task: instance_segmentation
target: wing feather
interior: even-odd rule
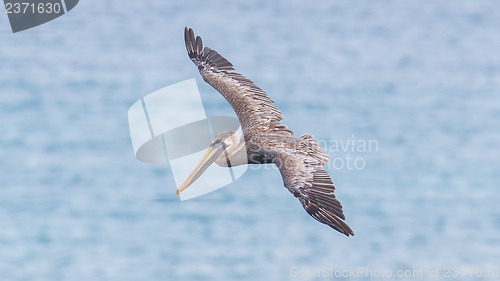
[[[285,186],[299,199],[307,213],[320,222],[329,226],[347,236],[354,235],[352,229],[344,222],[345,218],[341,204],[336,198],[334,192],[335,188],[329,176],[328,179],[321,179],[317,177],[328,173],[320,166],[314,166],[310,164],[304,164],[303,173],[299,176],[301,180],[285,180],[285,174],[287,178],[292,177],[296,171],[290,171],[285,167],[279,167],[285,181]],[[301,158],[296,160],[300,162]]]
[[[342,205],[337,199],[335,195],[335,188],[329,175],[324,168],[328,161],[328,155],[311,136],[305,134],[299,138],[289,137],[284,138],[282,137],[273,139],[267,136],[265,140],[261,139],[251,141],[257,144],[259,153],[272,160],[277,166],[283,178],[284,184],[293,195],[299,199],[307,213],[320,222],[329,226],[347,236],[354,235],[352,229],[344,222],[345,218]]]
[[[285,125],[280,123],[283,119],[283,114],[276,106],[263,90],[254,84],[251,80],[240,74],[234,71],[233,64],[217,52],[209,47],[203,48],[202,40],[200,36],[195,37],[193,29],[185,27],[185,41],[186,49],[190,58],[198,68],[201,75],[206,82],[211,85],[221,93],[231,105],[235,111],[239,119],[244,134],[253,133],[271,133],[290,136],[294,133]]]

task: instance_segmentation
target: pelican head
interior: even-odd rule
[[[220,166],[226,167],[230,167],[230,154],[234,152],[238,146],[239,142],[238,138],[236,133],[232,131],[225,131],[216,135],[214,139],[209,146],[207,150],[190,174],[177,191],[177,195],[197,180],[206,170],[210,165],[214,162]]]

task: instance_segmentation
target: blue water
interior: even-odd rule
[[[500,250],[500,171],[500,19],[497,1],[290,1],[279,3],[267,1],[187,1],[183,4],[170,1],[83,1],[68,14],[42,26],[13,35],[4,12],[0,17],[0,280],[307,280],[315,278],[293,278],[293,270],[347,269],[360,267],[388,270],[430,270],[438,267],[441,280],[447,267],[481,268],[499,266]],[[190,26],[204,38],[204,42],[226,56],[241,72],[267,91],[285,115],[285,123],[298,134],[308,132],[324,142],[336,164],[328,167],[347,218],[357,236],[347,238],[313,220],[283,186],[278,171],[272,168],[252,169],[231,185],[196,200],[179,202],[169,166],[145,164],[135,160],[128,131],[127,112],[130,105],[153,90],[196,76],[209,115],[233,114],[228,104],[209,86],[205,85],[184,51],[183,26]],[[376,140],[377,149],[335,149],[334,143]],[[364,160],[355,167],[340,166],[349,157]],[[455,280],[474,279],[466,276]],[[367,279],[351,277],[346,280]]]

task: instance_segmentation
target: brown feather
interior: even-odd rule
[[[283,119],[283,115],[270,98],[268,98],[265,92],[257,86],[249,79],[238,73],[234,72],[233,64],[221,55],[211,48],[206,54],[203,48],[202,40],[199,36],[195,38],[193,30],[185,28],[185,38],[186,48],[190,58],[197,65],[204,80],[218,90],[228,101],[235,111],[240,121],[244,135],[252,131],[260,133],[277,133],[287,135],[291,135],[294,133],[284,125],[278,126],[279,122]]]

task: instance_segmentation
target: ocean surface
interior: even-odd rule
[[[41,280],[63,281],[82,280],[384,280],[380,275],[422,271],[422,275],[395,280],[495,280],[486,271],[500,268],[500,241],[500,4],[496,1],[183,1],[81,1],[72,11],[52,22],[12,35],[6,13],[0,12],[0,281]],[[284,187],[278,171],[270,166],[252,169],[232,184],[200,198],[180,202],[175,193],[176,187],[168,164],[145,164],[134,159],[126,112],[135,101],[159,88],[196,77],[208,115],[234,115],[229,105],[214,89],[205,84],[184,52],[183,26],[191,27],[212,47],[229,59],[237,69],[269,93],[285,116],[284,122],[298,135],[308,132],[320,141],[330,154],[331,163],[328,167],[354,237],[346,237],[312,219]],[[349,270],[364,270],[366,274],[346,275]]]

